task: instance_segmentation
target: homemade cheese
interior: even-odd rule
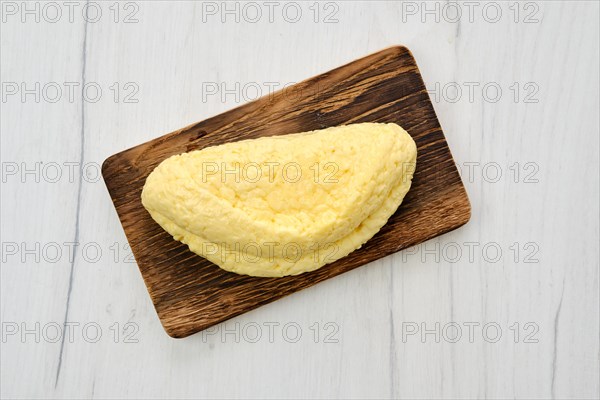
[[[361,123],[301,133],[239,141],[172,156],[160,163],[148,177],[142,192],[142,203],[156,222],[177,240],[187,244],[192,251],[228,271],[255,276],[278,277],[312,271],[341,258],[360,247],[379,231],[399,206],[409,189],[416,164],[416,146],[410,135],[396,124]]]

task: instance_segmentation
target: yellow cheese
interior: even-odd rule
[[[308,132],[233,142],[173,156],[160,163],[148,177],[142,192],[142,203],[154,220],[177,240],[187,244],[191,251],[209,260],[227,271],[255,276],[278,277],[312,271],[341,258],[360,247],[379,231],[399,206],[409,189],[416,164],[416,146],[409,134],[396,124],[361,123]]]

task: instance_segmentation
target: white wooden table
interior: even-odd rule
[[[546,398],[599,398],[599,77],[599,3],[594,1],[513,3],[353,2],[242,3],[153,1],[70,3],[3,1],[2,6],[1,49],[2,266],[1,271],[1,394],[3,398]],[[101,177],[100,164],[109,155],[234,107],[280,88],[397,43],[408,46],[416,57],[473,205],[473,217],[465,227],[288,297],[183,340],[170,339],[162,330]]]

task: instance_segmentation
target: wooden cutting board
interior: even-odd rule
[[[181,338],[322,281],[454,229],[466,223],[470,217],[470,206],[465,190],[413,56],[406,47],[392,47],[353,62],[232,110],[109,157],[103,164],[102,171],[108,189],[159,317],[167,333],[173,337]],[[161,161],[173,155],[237,140],[293,133],[358,122],[395,122],[409,132],[416,142],[418,149],[417,167],[411,189],[400,207],[378,234],[363,246],[346,257],[313,272],[285,278],[256,278],[227,272],[188,250],[187,246],[176,241],[153,220],[141,204],[140,195],[147,176]]]

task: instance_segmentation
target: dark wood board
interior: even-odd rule
[[[459,227],[470,219],[470,206],[468,198],[414,58],[407,48],[399,46],[383,50],[201,122],[197,123],[109,157],[103,164],[102,174],[159,317],[167,333],[173,337],[181,338],[322,281]],[[140,195],[147,176],[161,161],[173,155],[237,140],[293,133],[358,122],[395,122],[409,132],[416,142],[418,150],[417,166],[411,189],[398,210],[378,233],[360,249],[337,261],[312,272],[284,278],[261,278],[237,275],[223,270],[189,250],[186,245],[176,241],[153,220],[141,204]]]

